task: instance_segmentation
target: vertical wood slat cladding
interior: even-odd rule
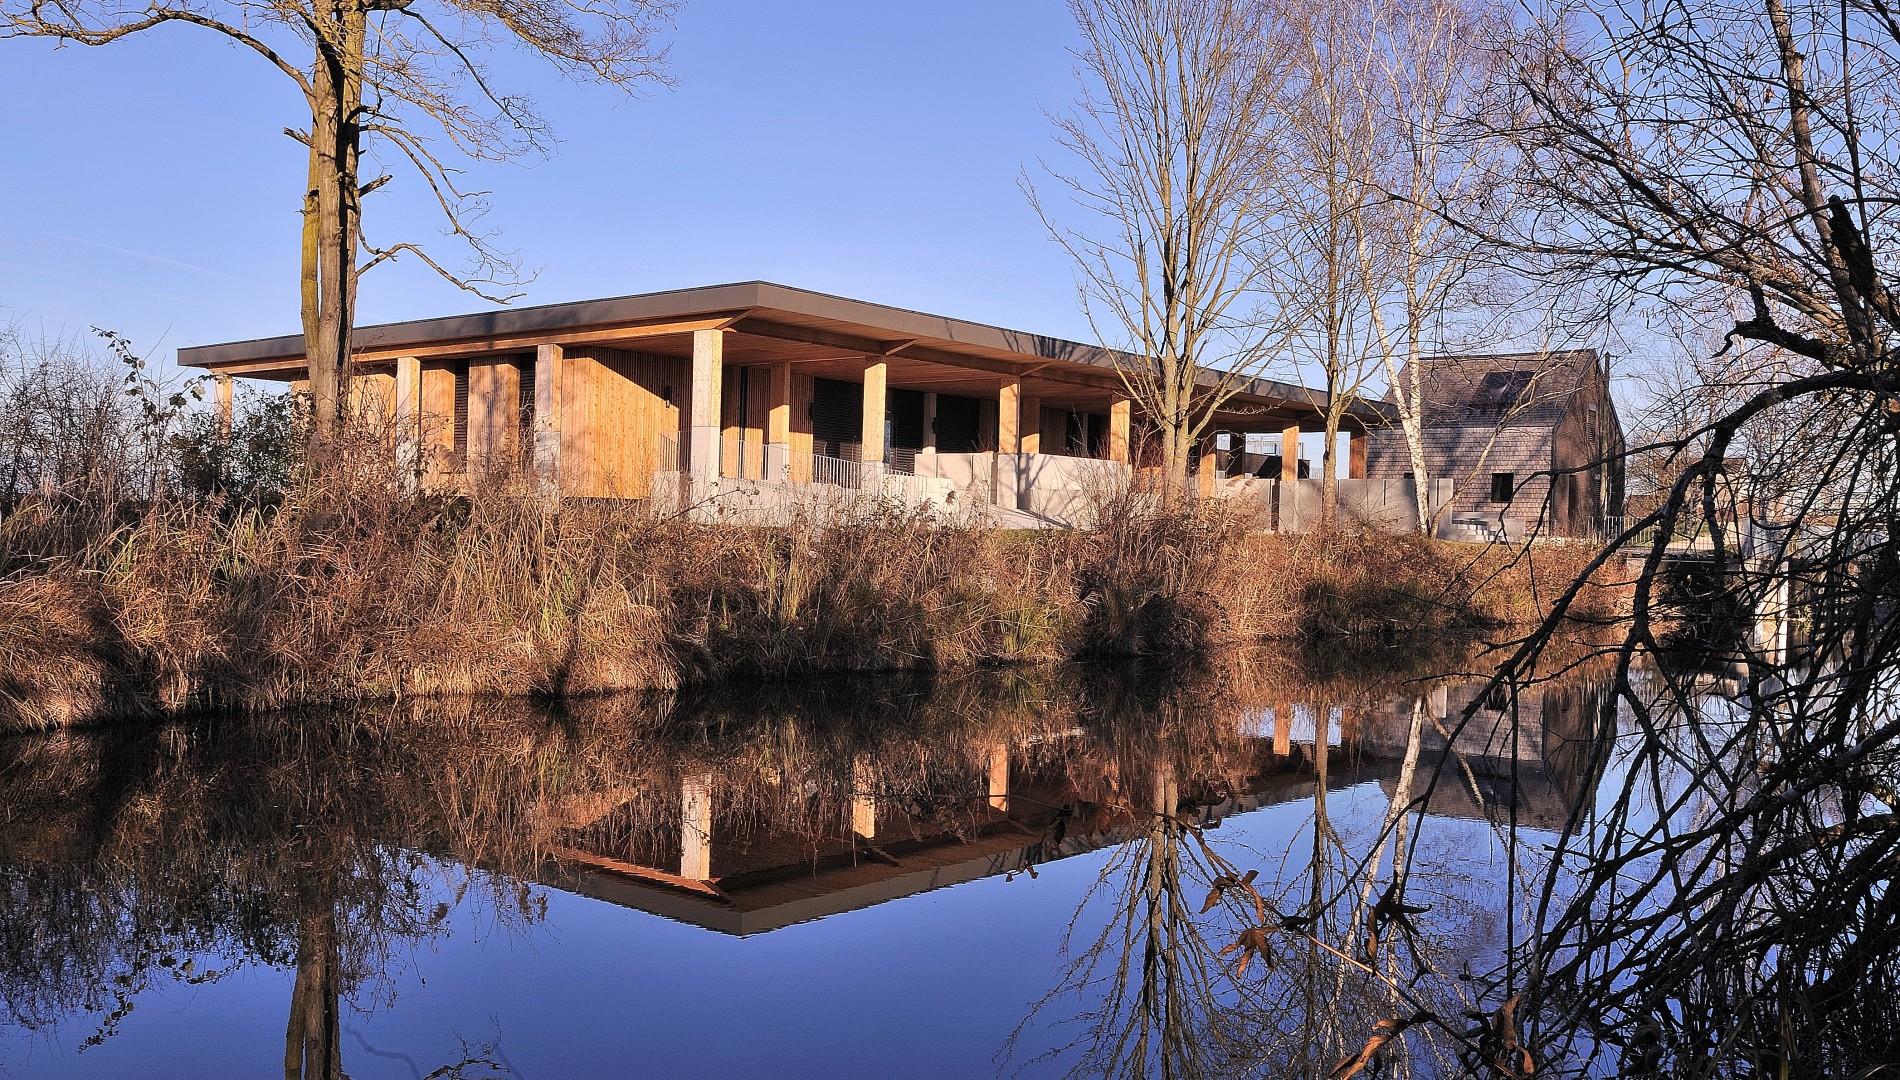
[[[652,478],[660,463],[660,436],[681,437],[681,408],[690,371],[688,361],[597,347],[578,347],[568,351],[563,374],[562,400],[563,404],[562,487],[567,494],[585,497],[644,498],[650,494]],[[670,387],[674,404],[665,402]]]
[[[420,445],[425,456],[424,481],[433,485],[445,485],[455,480],[461,473],[457,462],[453,461],[455,374],[453,365],[449,363],[424,364],[421,372],[420,403]]]
[[[789,481],[795,483],[811,483],[813,444],[812,411],[816,380],[811,376],[794,372],[791,382],[791,407]]]
[[[395,404],[395,379],[392,373],[370,372],[355,376],[352,380],[349,400],[351,409],[359,418],[385,425],[394,418]]]
[[[520,454],[518,411],[521,380],[521,369],[518,360],[472,361],[469,370],[468,426],[468,455],[471,476],[479,477],[504,475],[516,469]]]
[[[762,478],[764,465],[764,446],[769,409],[771,369],[767,367],[729,367],[722,378],[721,438],[723,467],[726,475],[754,479]]]

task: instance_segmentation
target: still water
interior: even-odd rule
[[[1396,1007],[1396,985],[1455,1016],[1471,972],[1496,966],[1514,929],[1507,840],[1555,828],[1595,790],[1590,751],[1603,730],[1604,678],[1579,668],[1509,705],[1482,699],[1479,679],[1400,669],[1318,674],[1309,660],[1262,654],[1196,673],[993,674],[962,680],[888,680],[540,706],[516,702],[438,703],[10,739],[0,743],[0,1000],[0,1075],[30,1077],[325,1076],[372,1078],[654,1076],[1324,1075]],[[1451,1059],[1419,1032],[1391,1048],[1427,1076]],[[1370,918],[1381,897],[1402,900],[1409,918]]]

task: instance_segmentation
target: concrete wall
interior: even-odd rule
[[[1128,465],[1104,460],[1056,455],[1025,454],[1002,456],[1002,467],[1014,469],[1018,509],[1060,522],[1086,526],[1093,523],[1093,512],[1107,497],[1125,487],[1131,477]]]
[[[1408,479],[1341,479],[1337,481],[1338,511],[1342,520],[1362,522],[1387,532],[1406,533],[1415,531],[1417,518],[1415,482]],[[1322,515],[1323,480],[1304,480],[1293,482],[1229,480],[1222,488],[1276,509],[1277,531],[1293,533],[1308,532],[1318,527]],[[1454,486],[1450,480],[1433,480],[1430,505],[1435,511],[1453,500]]]

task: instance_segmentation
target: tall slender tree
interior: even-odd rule
[[[293,83],[309,108],[309,127],[287,130],[307,151],[308,184],[302,199],[301,312],[314,414],[315,463],[320,465],[341,417],[351,374],[351,340],[358,280],[376,265],[410,254],[458,286],[492,297],[520,278],[514,261],[471,227],[481,208],[481,193],[467,190],[442,140],[461,158],[502,159],[543,148],[548,128],[527,98],[502,91],[491,79],[486,61],[495,41],[511,42],[548,61],[565,76],[630,91],[665,78],[656,35],[670,17],[676,0],[200,0],[0,0],[0,37],[35,37],[92,46],[106,45],[172,23],[199,27],[245,47]],[[472,267],[458,272],[410,241],[375,243],[363,231],[363,199],[392,178],[362,175],[365,150],[378,144],[414,170],[447,220],[447,231],[472,248]]]

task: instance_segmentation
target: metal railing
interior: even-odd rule
[[[863,462],[834,457],[813,453],[811,483],[850,489],[862,488],[863,476]]]
[[[657,472],[670,473],[681,471],[681,461],[678,435],[661,433],[659,440],[659,452]]]

